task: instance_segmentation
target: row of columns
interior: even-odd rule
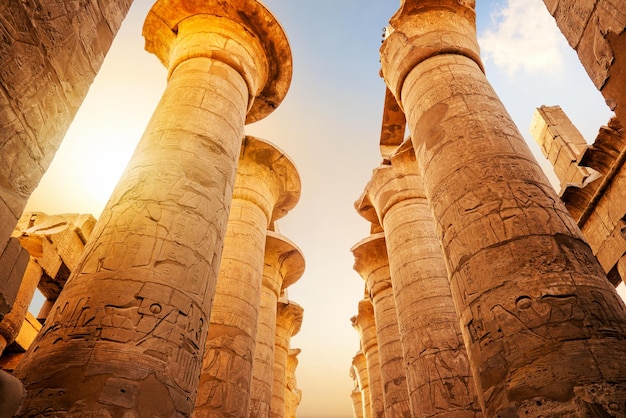
[[[411,138],[391,152],[386,138],[382,165],[376,169],[356,207],[360,214],[372,223],[371,235],[353,247],[356,271],[366,280],[366,295],[352,321],[361,336],[361,351],[352,362],[356,389],[352,396],[355,416],[471,417],[623,415],[626,396],[626,362],[620,354],[626,347],[626,310],[576,225],[548,181],[484,75],[476,39],[474,2],[457,1],[405,0],[391,20],[381,50],[382,74],[388,89],[405,115]],[[405,373],[392,374],[400,362]],[[404,378],[407,387],[399,389]]]
[[[270,12],[256,0],[207,3],[157,0],[143,25],[147,51],[154,53],[168,69],[167,87],[128,165],[87,242],[85,249],[38,336],[14,372],[26,388],[26,397],[17,416],[34,416],[40,414],[170,416],[263,416],[282,417],[292,413],[299,400],[293,358],[289,368],[290,340],[302,323],[302,307],[286,299],[285,289],[303,275],[304,261],[300,250],[277,231],[275,222],[296,205],[300,194],[300,180],[294,165],[282,151],[258,138],[244,137],[244,125],[264,118],[280,104],[291,81],[291,56],[285,33]]]

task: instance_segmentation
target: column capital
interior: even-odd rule
[[[484,71],[480,56],[479,47],[476,37],[474,0],[403,0],[400,8],[390,20],[390,25],[387,29],[387,36],[380,49],[382,70],[383,75],[389,89],[394,95],[402,109],[401,94],[402,86],[408,74],[415,66],[431,57],[442,54],[453,54],[466,56],[471,59]]]
[[[248,84],[250,100],[246,123],[251,123],[262,119],[268,115],[282,102],[290,85],[292,74],[292,56],[287,38],[282,27],[269,10],[257,0],[238,0],[223,2],[208,2],[177,0],[158,0],[148,14],[143,29],[147,51],[155,54],[168,69],[171,74],[177,65],[188,58],[201,57],[213,58],[226,63],[236,69]]]
[[[243,142],[236,175],[233,198],[241,198],[253,202],[263,210],[268,218],[268,225],[286,215],[298,203],[301,193],[301,184],[299,174],[294,163],[281,149],[267,141],[251,136],[246,136]]]
[[[388,210],[396,204],[405,200],[425,197],[423,183],[419,174],[411,139],[409,138],[396,151],[390,158],[373,171],[371,179],[367,184],[364,191],[354,205],[358,213],[368,221],[381,225]]]
[[[366,298],[359,301],[358,308],[358,314],[352,317],[351,320],[353,326],[360,335],[362,344],[362,350],[367,353],[378,344],[375,325],[375,321],[373,305],[370,299]]]
[[[271,266],[281,273],[275,276],[281,276],[275,279],[281,283],[269,283],[270,278],[264,274],[264,278],[263,285],[275,289],[278,295],[282,289],[285,289],[301,278],[305,270],[305,260],[301,250],[291,241],[279,233],[268,230],[266,235],[265,254],[265,269]]]
[[[295,336],[300,330],[303,320],[303,313],[304,309],[298,304],[285,298],[280,298],[278,302],[277,311],[277,327],[281,326],[290,331],[289,337]]]
[[[366,281],[366,289],[372,298],[383,290],[391,288],[391,280],[389,270],[389,263],[384,232],[369,235],[351,248],[355,261],[353,268]]]

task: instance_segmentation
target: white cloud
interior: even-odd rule
[[[491,61],[513,77],[519,70],[532,74],[542,73],[555,74],[564,70],[562,51],[567,45],[561,33],[541,0],[506,0],[497,4],[492,13],[490,26],[478,37],[484,61]]]

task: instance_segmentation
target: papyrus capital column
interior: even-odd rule
[[[299,305],[282,297],[278,302],[277,307],[276,330],[274,357],[274,375],[272,391],[272,397],[269,416],[272,418],[284,418],[286,410],[285,399],[286,375],[286,367],[291,337],[297,334],[300,330],[303,319],[303,308]]]
[[[472,417],[480,413],[468,360],[450,290],[442,253],[435,233],[434,222],[424,194],[422,182],[418,174],[413,151],[409,141],[402,145],[390,159],[389,163],[377,168],[356,206],[360,214],[371,220],[380,218],[384,228],[389,259],[389,265],[398,315],[398,325],[402,339],[402,347],[413,416],[446,417],[453,415],[459,417]]]
[[[352,361],[352,370],[355,372],[362,398],[361,402],[362,410],[362,416],[365,418],[372,418],[371,397],[369,379],[369,375],[367,367],[367,360],[362,350],[359,350],[353,358]],[[354,416],[358,416],[357,411]]]
[[[357,243],[351,250],[355,259],[354,268],[366,282],[366,290],[370,295],[374,311],[376,332],[380,364],[380,370],[384,399],[385,415],[396,417],[410,417],[411,413],[406,378],[406,373],[398,325],[398,320],[389,269],[389,263],[384,233],[373,234]]]
[[[406,114],[418,165],[450,276],[451,289],[479,396],[487,417],[506,416],[524,413],[533,416],[559,414],[583,415],[609,411],[611,402],[622,402],[626,397],[626,357],[615,354],[626,350],[626,317],[624,307],[570,216],[549,183],[505,109],[486,79],[477,56],[473,1],[406,0],[391,22],[391,33],[381,47],[382,72],[386,82]],[[436,43],[452,38],[452,47],[431,48],[431,39]],[[420,54],[421,50],[432,50],[431,54]]]
[[[201,417],[217,414],[227,417],[242,417],[249,412],[259,312],[262,301],[262,288],[267,229],[270,222],[284,215],[296,205],[300,195],[300,179],[292,161],[275,146],[260,139],[247,136],[244,142],[238,164],[232,203],[224,243],[221,265],[211,315],[207,342],[194,416]],[[274,284],[270,297],[275,305],[280,288]]]
[[[267,231],[264,257],[263,280],[259,310],[257,339],[254,357],[253,372],[253,379],[251,391],[251,400],[249,418],[256,417],[262,418],[269,416],[269,409],[271,405],[274,367],[274,347],[276,331],[277,305],[281,291],[297,281],[304,274],[305,261],[301,251],[297,246],[281,234],[271,231]]]
[[[283,98],[291,76],[291,59],[286,37],[270,13],[256,1],[198,2],[159,0],[147,16],[143,31],[149,52],[154,52],[169,69],[168,84],[139,144],[94,229],[77,269],[73,272],[37,339],[15,373],[24,381],[29,395],[21,411],[22,416],[35,416],[41,413],[82,416],[93,414],[161,416],[189,416],[193,410],[214,293],[245,122],[266,116]]]
[[[352,325],[359,334],[361,345],[361,349],[365,357],[367,366],[367,372],[369,380],[369,388],[371,415],[374,418],[380,418],[385,416],[383,385],[382,384],[380,359],[375,319],[374,312],[374,308],[370,299],[367,298],[360,301],[358,305],[358,314],[351,318]]]

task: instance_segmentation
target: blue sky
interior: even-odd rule
[[[264,2],[281,22],[291,43],[294,65],[293,81],[289,93],[278,109],[264,120],[247,127],[246,132],[276,144],[292,158],[299,170],[302,181],[302,197],[297,207],[279,222],[280,231],[302,249],[307,262],[307,269],[302,279],[290,289],[289,297],[305,308],[303,329],[293,340],[293,347],[302,349],[297,377],[304,396],[298,415],[316,417],[350,415],[352,383],[348,374],[352,357],[358,349],[358,336],[348,319],[356,313],[358,300],[363,296],[363,280],[352,270],[353,260],[350,248],[369,233],[369,224],[357,215],[352,206],[381,160],[378,145],[385,87],[380,76],[378,51],[382,38],[382,29],[396,10],[400,2],[365,0],[269,0]],[[29,203],[27,209],[55,213],[75,212],[99,214],[145,127],[164,88],[166,72],[156,58],[143,51],[141,27],[152,1],[136,0],[104,65],[49,171]],[[534,108],[543,105],[561,105],[588,140],[592,141],[599,126],[608,120],[610,113],[555,26],[540,0],[476,1],[480,43],[488,77],[522,133],[536,151],[528,131]]]

